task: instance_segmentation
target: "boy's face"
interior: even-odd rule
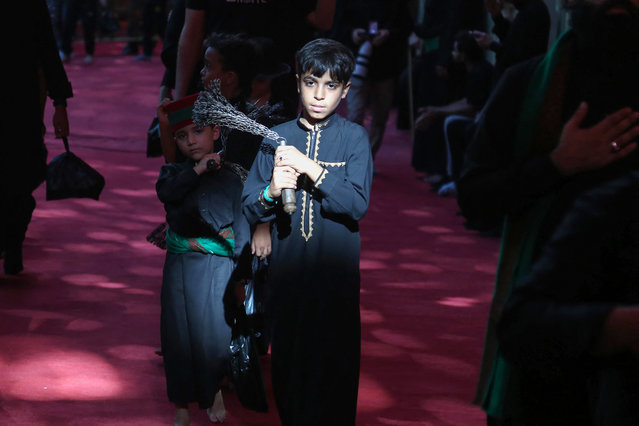
[[[195,124],[191,124],[178,130],[174,134],[174,138],[180,150],[185,156],[197,161],[201,160],[205,155],[214,152],[214,142],[219,138],[220,130],[219,126],[207,126],[203,128],[199,128]]]
[[[316,77],[311,72],[307,72],[301,75],[296,75],[302,106],[303,107],[302,116],[312,125],[323,120],[334,112],[341,100],[345,98],[351,83],[349,82],[345,84],[332,79],[328,70],[320,77]]]
[[[223,58],[215,48],[210,47],[206,49],[204,57],[204,64],[200,72],[203,85],[206,88],[212,82],[217,79],[220,79],[220,90],[222,95],[226,98],[232,97],[236,88],[236,82],[235,73],[232,71],[223,71]]]

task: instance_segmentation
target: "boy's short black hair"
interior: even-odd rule
[[[351,50],[337,41],[325,38],[319,38],[309,42],[300,49],[296,55],[296,69],[299,76],[310,71],[315,77],[320,77],[328,71],[332,79],[342,83],[348,82],[355,67],[355,58]]]
[[[212,48],[216,50],[222,58],[222,69],[225,71],[230,71],[234,72],[238,75],[239,85],[243,96],[249,96],[252,82],[256,74],[256,53],[253,45],[245,34],[217,33],[213,32],[204,40],[204,48]]]
[[[479,45],[476,40],[471,31],[463,30],[456,33],[454,41],[457,43],[457,50],[461,53],[465,54],[468,59],[471,63],[475,64],[485,59],[484,52]]]

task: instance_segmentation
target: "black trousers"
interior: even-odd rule
[[[85,51],[87,55],[93,55],[95,50],[95,38],[98,14],[98,0],[65,0],[63,3],[62,20],[61,49],[66,55],[70,55],[73,50],[72,44],[78,20],[81,20],[83,37],[85,45]]]

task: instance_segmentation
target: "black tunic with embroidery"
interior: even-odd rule
[[[337,115],[332,116],[308,130],[296,119],[273,128],[287,142],[322,166],[324,170],[315,183],[303,175],[298,182],[296,194],[297,211],[290,216],[281,209],[281,202],[270,208],[260,202],[259,195],[270,182],[274,164],[275,141],[265,140],[249,174],[243,193],[243,211],[251,223],[274,220],[269,278],[272,312],[272,371],[274,392],[283,424],[334,424],[336,417],[348,424],[354,424],[359,370],[360,333],[359,310],[359,275],[360,241],[358,222],[367,211],[372,180],[372,159],[367,134],[363,128]]]

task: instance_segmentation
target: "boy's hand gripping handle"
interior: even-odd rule
[[[286,189],[282,189],[281,196],[283,206],[283,210],[291,216],[296,210],[296,205],[295,190],[288,188]],[[286,140],[283,138],[279,138],[278,141],[279,145],[282,146],[286,145]]]

